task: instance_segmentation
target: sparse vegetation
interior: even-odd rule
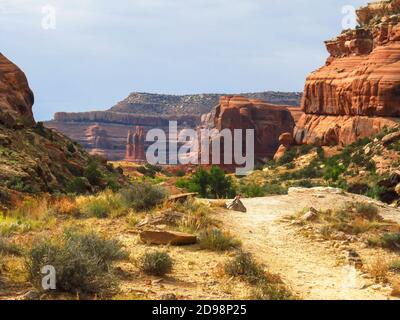
[[[198,192],[201,197],[208,198],[218,199],[225,198],[231,198],[235,196],[235,191],[233,183],[231,177],[227,176],[225,172],[221,168],[217,166],[213,166],[208,172],[203,167],[199,167],[195,174],[191,178],[190,180],[186,180],[182,179],[178,180],[178,186],[182,187],[186,187],[190,192]]]
[[[206,249],[214,251],[225,251],[236,248],[240,247],[240,241],[234,238],[230,233],[221,231],[221,230],[214,228],[209,228],[200,233],[199,240],[200,246],[202,249]]]
[[[312,221],[313,224],[317,223],[316,229],[324,238],[328,239],[337,232],[342,232],[351,235],[357,235],[365,233],[369,231],[377,231],[385,228],[388,224],[384,222],[382,218],[379,214],[378,208],[373,204],[358,202],[350,202],[341,209],[319,210],[315,220]],[[297,214],[299,218],[308,210],[304,210]]]
[[[146,182],[142,183],[136,182],[128,188],[122,189],[120,192],[124,205],[137,211],[148,211],[153,209],[164,202],[166,198],[167,194],[166,190],[160,187],[151,185],[151,184]]]
[[[127,258],[127,253],[123,250],[122,246],[118,241],[105,239],[92,232],[88,233],[70,229],[65,231],[60,235],[54,238],[49,238],[43,239],[34,244],[27,257],[27,268],[31,282],[41,291],[41,281],[43,276],[41,272],[42,268],[47,265],[55,266],[56,274],[57,291],[74,293],[99,294],[108,294],[116,292],[118,285],[118,281],[113,270],[113,262]]]
[[[290,300],[296,298],[282,281],[279,276],[266,272],[257,264],[249,253],[239,252],[236,257],[225,265],[225,270],[226,274],[232,277],[238,277],[253,286],[253,291],[250,298],[260,300]]]
[[[153,252],[148,252],[141,256],[138,260],[138,266],[141,271],[147,274],[157,276],[163,276],[171,272],[173,266],[173,262],[171,258],[168,253],[161,251],[155,251]]]

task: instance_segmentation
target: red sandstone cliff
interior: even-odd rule
[[[326,47],[330,54],[325,66],[315,71],[307,78],[302,101],[302,108],[305,113],[299,121],[294,131],[294,137],[297,143],[319,143],[323,145],[344,145],[363,137],[370,136],[378,132],[385,126],[394,126],[400,119],[400,1],[385,1],[371,4],[357,11],[360,27],[356,30],[346,30],[337,38],[326,42]]]
[[[288,106],[280,106],[271,104],[258,100],[250,99],[240,96],[225,96],[220,98],[220,103],[212,113],[203,116],[203,127],[214,127],[219,130],[230,129],[255,129],[255,159],[260,160],[271,159],[279,147],[279,136],[283,133],[292,131],[295,125],[295,122]]]
[[[8,127],[12,127],[16,125],[30,126],[35,124],[32,111],[32,107],[34,100],[33,94],[29,87],[27,79],[24,73],[14,64],[1,54],[0,55],[0,123]]]

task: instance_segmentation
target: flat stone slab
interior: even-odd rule
[[[189,245],[197,243],[197,238],[195,235],[184,233],[172,231],[142,231],[140,235],[141,240],[146,243],[160,245],[174,245],[178,246],[183,245]]]

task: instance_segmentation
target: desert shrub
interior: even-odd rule
[[[163,170],[161,166],[151,165],[152,164],[147,164],[145,165],[137,168],[137,170],[138,172],[143,174],[145,176],[151,178],[155,178],[156,174],[162,172]]]
[[[277,183],[268,183],[263,186],[264,191],[264,194],[267,195],[283,195],[287,194],[288,190],[289,189]]]
[[[251,283],[258,282],[256,281],[264,276],[264,272],[257,264],[249,253],[241,252],[231,261],[225,265],[225,271],[227,275],[234,277],[239,277]]]
[[[175,185],[177,187],[183,189],[189,189],[190,181],[191,180],[182,177],[182,178],[177,179]]]
[[[329,160],[325,168],[324,175],[324,179],[328,181],[336,181],[339,179],[340,175],[346,171],[345,167],[342,163],[338,163],[332,160],[330,162]]]
[[[226,251],[234,248],[238,248],[241,244],[239,240],[238,240],[228,233],[215,228],[205,230],[200,234],[199,239],[200,246],[202,249],[206,249],[214,251]]]
[[[78,197],[76,201],[80,212],[89,217],[105,218],[108,217],[117,217],[122,215],[126,213],[127,209],[121,195],[119,193],[115,193],[110,190],[105,190],[107,191],[102,192],[95,196]]]
[[[58,214],[66,216],[79,216],[80,212],[75,199],[74,198],[66,197],[60,197],[54,201],[53,206],[54,209],[57,213]]]
[[[377,255],[373,260],[368,266],[368,270],[375,280],[381,282],[386,282],[387,280],[389,269],[390,268],[388,260],[381,255]]]
[[[233,186],[232,179],[226,175],[224,171],[218,166],[213,166],[210,170],[209,174],[209,178],[210,192],[213,198],[219,199],[220,198],[230,198],[235,196],[235,191]]]
[[[242,183],[239,187],[239,193],[244,196],[248,198],[261,197],[265,195],[265,189],[261,186],[258,184],[252,182],[250,183]]]
[[[129,188],[122,189],[119,193],[121,196],[122,201],[126,207],[131,208],[137,211],[148,211],[153,209],[164,202],[166,198],[167,194],[165,189],[157,186],[154,186],[146,182],[142,183],[138,182],[134,182]]]
[[[49,265],[53,266],[56,271],[56,282],[57,290],[63,292],[95,294],[101,294],[112,293],[116,291],[118,286],[118,282],[112,267],[113,262],[127,258],[127,253],[123,250],[122,246],[118,241],[105,239],[94,233],[87,233],[74,230],[65,230],[63,234],[55,238],[49,238],[41,240],[33,245],[27,257],[26,263],[29,274],[30,280],[38,289],[41,289],[42,274],[41,271],[44,266]]]
[[[198,169],[191,179],[189,183],[188,187],[191,192],[198,192],[201,197],[218,199],[223,198],[230,198],[235,196],[235,190],[233,185],[232,180],[221,168],[217,166],[213,166],[208,172],[204,168],[200,167]]]
[[[85,215],[91,217],[101,218],[105,218],[109,215],[110,209],[108,202],[105,199],[97,197],[89,197],[85,202],[83,206],[81,204],[81,212]]]
[[[396,273],[400,273],[400,259],[396,259],[390,262],[390,266],[389,267],[391,271]]]
[[[253,290],[250,298],[253,300],[264,300],[270,301],[285,300],[293,300],[294,298],[292,293],[288,289],[285,285],[281,284],[273,284],[262,282],[260,284],[256,286]]]
[[[155,251],[153,252],[148,252],[141,256],[138,260],[138,266],[141,271],[147,274],[157,276],[163,276],[171,272],[173,266],[173,262],[171,258],[168,253],[160,251]]]
[[[296,158],[297,154],[297,152],[295,148],[290,148],[290,149],[286,151],[284,155],[278,160],[278,165],[283,165],[287,164],[291,162]]]
[[[83,194],[87,193],[90,189],[90,184],[87,178],[81,177],[75,177],[73,180],[68,183],[66,188],[68,193],[75,194]]]
[[[231,261],[225,265],[225,271],[227,275],[234,277],[238,277],[254,286],[252,293],[250,298],[254,300],[290,300],[295,298],[291,292],[282,281],[278,275],[266,272],[255,262],[249,253],[239,252],[239,254]]]
[[[17,256],[21,255],[23,250],[22,249],[21,247],[10,242],[2,238],[0,238],[0,255],[13,255]]]
[[[101,184],[103,178],[103,174],[100,170],[97,161],[91,160],[88,164],[84,169],[84,176],[89,182],[92,186],[97,186]]]
[[[206,229],[215,225],[215,223],[209,214],[211,209],[206,205],[195,199],[189,199],[183,203],[176,203],[173,207],[173,209],[179,212],[185,213],[184,217],[179,223],[179,229],[182,231],[195,233],[201,230]]]
[[[400,233],[387,233],[383,235],[381,239],[381,243],[382,247],[396,251],[399,251],[400,249]]]
[[[358,214],[362,217],[370,221],[373,221],[380,220],[379,211],[378,207],[372,204],[368,203],[361,202],[357,202],[350,205],[350,209],[354,208],[357,213]]]

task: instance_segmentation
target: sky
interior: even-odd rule
[[[0,51],[24,71],[35,94],[34,112],[36,120],[48,120],[58,111],[76,112],[108,109],[127,96],[131,92],[146,92],[170,94],[231,93],[269,91],[302,91],[305,79],[309,73],[323,65],[328,56],[323,41],[336,36],[347,26],[355,24],[354,12],[348,8],[357,8],[366,4],[365,0],[122,0],[0,0]]]

